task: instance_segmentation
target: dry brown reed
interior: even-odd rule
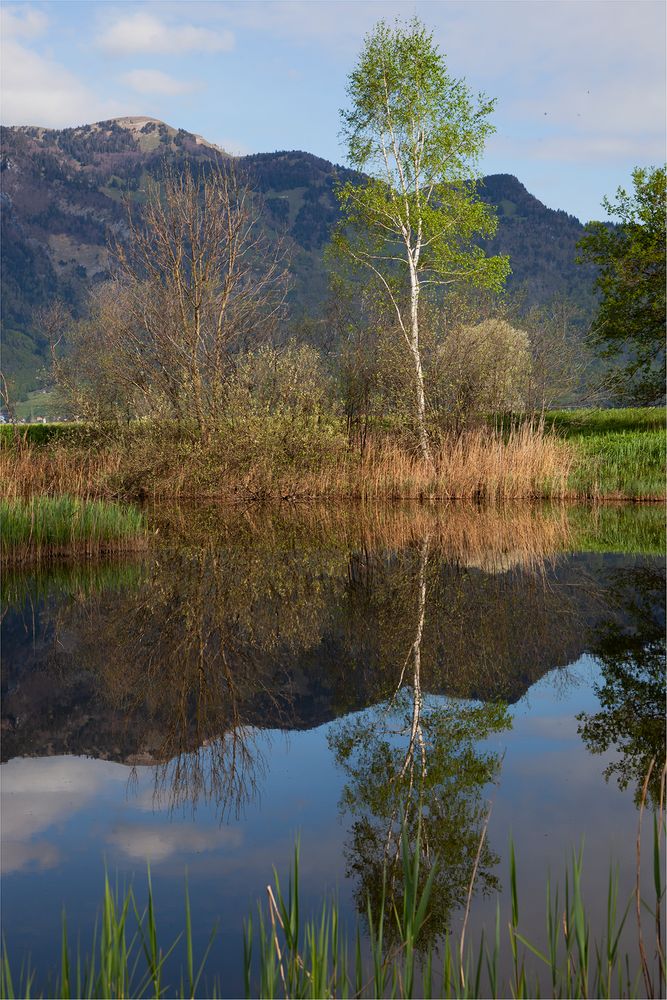
[[[161,441],[136,435],[114,443],[85,448],[59,443],[43,446],[24,445],[0,450],[1,496],[10,499],[39,495],[56,496],[64,493],[89,498],[208,498],[227,501],[332,499],[364,501],[401,500],[478,500],[491,501],[566,497],[573,456],[568,444],[527,424],[503,434],[490,429],[479,429],[440,443],[432,465],[408,448],[388,438],[372,441],[362,459],[358,454],[334,449],[329,458],[314,467],[304,463],[287,463],[273,457],[253,462],[250,466],[238,465],[233,441],[208,451],[166,439]]]
[[[526,424],[503,435],[490,429],[481,428],[458,437],[445,440],[434,453],[432,465],[420,456],[389,440],[373,442],[361,462],[344,461],[303,476],[294,486],[294,496],[344,497],[367,501],[383,500],[505,500],[563,498],[569,494],[567,484],[574,457],[565,443]]]
[[[69,447],[63,444],[39,446],[22,443],[17,448],[0,448],[0,494],[3,499],[26,499],[36,496],[53,496],[70,495],[82,498],[112,498],[118,494],[114,486],[124,462],[124,453],[119,449],[88,449]]]

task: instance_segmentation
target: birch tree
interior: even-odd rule
[[[452,78],[432,36],[417,18],[403,26],[398,23],[393,29],[381,20],[367,37],[358,64],[348,79],[349,109],[341,111],[342,131],[351,165],[367,175],[362,185],[349,182],[338,189],[343,216],[334,237],[334,246],[356,264],[370,271],[386,294],[395,313],[414,371],[415,415],[422,457],[432,463],[426,420],[426,404],[420,336],[420,296],[433,288],[459,282],[499,290],[510,269],[507,257],[488,257],[474,241],[494,234],[497,222],[491,210],[477,198],[474,184],[478,161],[486,140],[494,130],[489,118],[495,103],[483,95],[473,96],[464,81]]]

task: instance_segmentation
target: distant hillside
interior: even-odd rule
[[[0,189],[3,356],[3,370],[11,377],[19,397],[35,386],[38,371],[46,362],[48,344],[34,323],[34,310],[59,296],[76,309],[82,308],[88,288],[106,278],[106,242],[109,231],[122,231],[124,194],[140,202],[147,177],[159,175],[166,161],[177,167],[188,159],[205,165],[230,155],[203,138],[146,117],[132,117],[61,130],[25,126],[1,129]],[[354,174],[303,151],[285,151],[242,157],[237,161],[265,202],[267,231],[288,236],[293,276],[291,302],[294,316],[315,311],[326,293],[326,277],[321,255],[338,212],[333,185]],[[489,246],[490,251],[510,254],[513,273],[508,288],[525,285],[529,301],[542,302],[562,291],[588,310],[593,302],[593,270],[575,265],[575,245],[584,229],[574,217],[545,208],[511,175],[495,175],[485,178],[479,195],[498,208],[500,230]]]

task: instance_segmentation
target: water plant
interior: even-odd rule
[[[144,516],[138,508],[101,501],[81,500],[66,495],[58,497],[34,497],[28,500],[0,500],[0,516],[3,563],[16,563],[28,560],[41,560],[63,555],[90,555],[105,551],[120,550],[141,545],[145,536]]]
[[[662,997],[665,983],[665,957],[662,934],[662,913],[665,897],[661,853],[664,830],[664,793],[653,819],[652,878],[654,899],[643,899],[640,889],[642,824],[649,773],[641,802],[637,844],[637,883],[628,901],[619,900],[618,871],[610,865],[604,927],[595,934],[583,894],[583,850],[572,853],[562,889],[547,878],[545,900],[545,945],[540,946],[521,928],[516,853],[510,844],[510,916],[506,935],[502,930],[499,904],[493,929],[474,944],[466,939],[467,910],[458,939],[448,933],[439,947],[419,948],[418,940],[429,917],[435,870],[432,866],[427,879],[420,879],[420,850],[410,851],[407,837],[402,841],[399,902],[387,908],[385,895],[391,892],[388,872],[383,879],[381,904],[375,913],[369,903],[365,917],[367,934],[363,936],[359,922],[351,931],[343,925],[336,900],[326,899],[317,915],[304,919],[300,899],[298,841],[286,892],[276,871],[273,885],[267,886],[267,900],[244,922],[243,975],[246,996],[323,998],[344,997],[540,997]],[[140,912],[132,886],[120,892],[105,876],[100,929],[95,928],[92,948],[86,956],[72,952],[65,915],[62,920],[60,969],[48,995],[64,997],[219,996],[219,986],[204,979],[205,966],[215,940],[215,928],[199,960],[195,963],[190,905],[186,884],[184,930],[166,946],[160,944],[151,879],[149,870],[147,905]],[[4,940],[0,968],[0,998],[33,997],[36,972],[26,961],[16,977]],[[183,965],[178,983],[165,982],[165,964],[179,944]],[[637,949],[631,954],[623,949],[623,935],[634,911],[637,925]]]

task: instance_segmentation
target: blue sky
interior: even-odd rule
[[[0,114],[3,123],[66,127],[120,115],[147,114],[200,134],[235,153],[300,148],[341,163],[346,155],[338,140],[338,109],[345,104],[345,84],[367,32],[380,17],[410,19],[415,13],[431,28],[453,74],[465,77],[472,89],[497,98],[496,129],[482,165],[485,172],[512,172],[547,206],[564,209],[584,220],[604,217],[600,199],[628,182],[633,166],[658,164],[665,160],[665,4],[660,0],[441,0],[430,2],[357,2],[338,0],[209,2],[79,2],[55,1],[2,5],[2,90]]]

